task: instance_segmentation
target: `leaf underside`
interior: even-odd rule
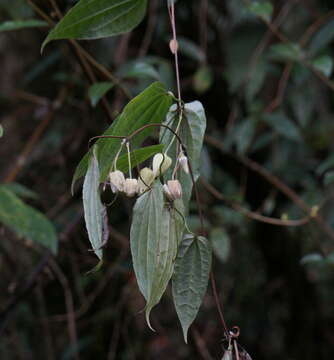
[[[185,342],[187,342],[187,334],[190,326],[196,317],[206,291],[211,267],[212,251],[209,241],[205,238],[200,236],[195,238],[193,235],[186,235],[180,246],[177,259],[175,265],[175,272],[173,276],[172,283],[173,297],[175,306],[183,331]]]
[[[152,309],[160,300],[165,291],[173,272],[179,241],[182,234],[183,221],[181,216],[173,209],[165,206],[162,185],[158,180],[154,185],[151,190],[139,197],[134,207],[132,224],[130,234],[131,250],[134,268],[139,288],[146,300],[146,319],[149,326],[152,329],[149,318],[150,313]],[[182,210],[182,205],[178,205]]]

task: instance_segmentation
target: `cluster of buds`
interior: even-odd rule
[[[141,170],[140,173],[139,179],[127,178],[126,180],[124,175],[121,171],[117,170],[113,171],[109,174],[109,178],[111,189],[114,193],[121,192],[125,194],[129,197],[133,197],[137,194],[141,194],[148,190],[155,179],[160,176],[168,170],[172,163],[172,159],[166,154],[159,153],[154,156],[153,161],[152,169],[146,167]]]

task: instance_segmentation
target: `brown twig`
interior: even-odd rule
[[[5,183],[9,183],[14,181],[23,167],[26,163],[27,159],[34,148],[36,144],[46,129],[53,118],[55,110],[59,109],[65,100],[67,96],[68,89],[65,87],[60,90],[58,95],[55,101],[48,105],[48,109],[45,115],[40,123],[31,135],[23,149],[19,155],[16,162],[10,170],[4,180]],[[45,103],[49,103],[49,101],[45,99]]]
[[[272,174],[266,169],[259,164],[252,160],[246,157],[236,156],[238,155],[232,155],[233,157],[253,171],[260,175],[284,194],[296,205],[301,209],[308,215],[312,215],[313,219],[323,231],[323,232],[327,234],[330,239],[334,240],[334,231],[323,218],[323,217],[314,210],[314,208],[309,207],[305,201],[291,188],[282,181],[276,176]],[[226,153],[226,152],[220,141],[211,136],[205,135],[205,140],[209,145],[213,146],[223,152]]]
[[[223,201],[230,205],[234,210],[241,213],[250,219],[269,224],[274,225],[281,226],[296,227],[304,225],[310,222],[313,216],[309,215],[301,219],[295,220],[285,220],[268,217],[249,210],[243,207],[237,202],[228,198],[218,191],[214,186],[210,184],[201,177],[201,183],[209,193],[211,193],[215,198]]]
[[[63,272],[54,259],[51,258],[49,264],[53,272],[59,281],[62,287],[64,292],[65,302],[67,313],[66,313],[68,325],[68,329],[69,335],[70,340],[74,355],[75,360],[80,360],[79,353],[78,342],[76,326],[74,308],[73,298],[70,286],[68,281],[66,277]]]

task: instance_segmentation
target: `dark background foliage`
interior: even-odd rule
[[[213,269],[228,326],[238,325],[241,330],[240,342],[255,359],[331,359],[334,346],[333,278],[334,240],[333,184],[334,178],[333,68],[334,8],[331,0],[273,1],[272,20],[255,16],[245,1],[178,0],[176,16],[181,55],[180,66],[184,101],[201,100],[207,112],[208,126],[199,185],[208,236],[217,245]],[[223,330],[210,287],[191,332],[189,345],[185,345],[169,292],[151,315],[156,334],[148,330],[142,311],[144,304],[133,275],[128,240],[132,201],[121,197],[110,209],[110,239],[106,249],[107,263],[100,272],[86,275],[97,263],[96,257],[91,253],[83,220],[80,186],[72,197],[70,191],[71,179],[76,165],[86,151],[89,138],[102,133],[129,100],[116,85],[95,108],[91,106],[88,95],[90,80],[107,81],[106,77],[93,67],[83,68],[78,54],[67,41],[53,42],[40,55],[40,46],[49,29],[39,28],[0,33],[0,122],[5,132],[1,140],[0,174],[2,183],[19,183],[36,194],[25,202],[44,212],[56,227],[59,241],[59,254],[54,258],[35,243],[19,238],[7,228],[1,226],[0,259],[0,359],[221,359]],[[165,1],[150,0],[149,17],[130,34],[114,38],[80,43],[99,62],[107,67],[134,96],[157,78],[174,89],[173,63],[168,46],[170,30]],[[50,1],[1,0],[0,20],[38,18],[30,5],[34,3],[56,22],[57,14]],[[194,230],[200,225],[194,202],[189,221]],[[75,1],[57,1],[61,11],[65,12]],[[319,206],[318,216],[309,217],[316,212],[314,206]],[[271,225],[272,220],[288,226]]]

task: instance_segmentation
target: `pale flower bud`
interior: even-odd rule
[[[169,167],[170,167],[172,163],[172,159],[166,154],[158,153],[154,156],[153,161],[153,167],[152,165],[154,175],[155,177],[159,176],[165,172],[166,172]]]
[[[140,176],[138,180],[139,192],[140,194],[147,190],[154,180],[155,177],[153,172],[150,168],[146,167],[140,171]]]
[[[186,174],[189,174],[189,169],[188,158],[183,154],[185,153],[181,153],[178,159],[180,165],[183,170]]]
[[[125,194],[129,197],[133,197],[138,191],[138,183],[137,179],[126,178],[124,185],[124,189],[123,190]]]
[[[124,174],[121,171],[117,170],[116,171],[110,172],[109,177],[111,189],[113,193],[115,193],[119,191],[123,191],[125,180]]]
[[[167,186],[166,184],[163,185],[163,189],[166,195],[170,200],[174,200],[179,199],[182,197],[182,188],[180,182],[177,180],[170,180],[167,182]]]

